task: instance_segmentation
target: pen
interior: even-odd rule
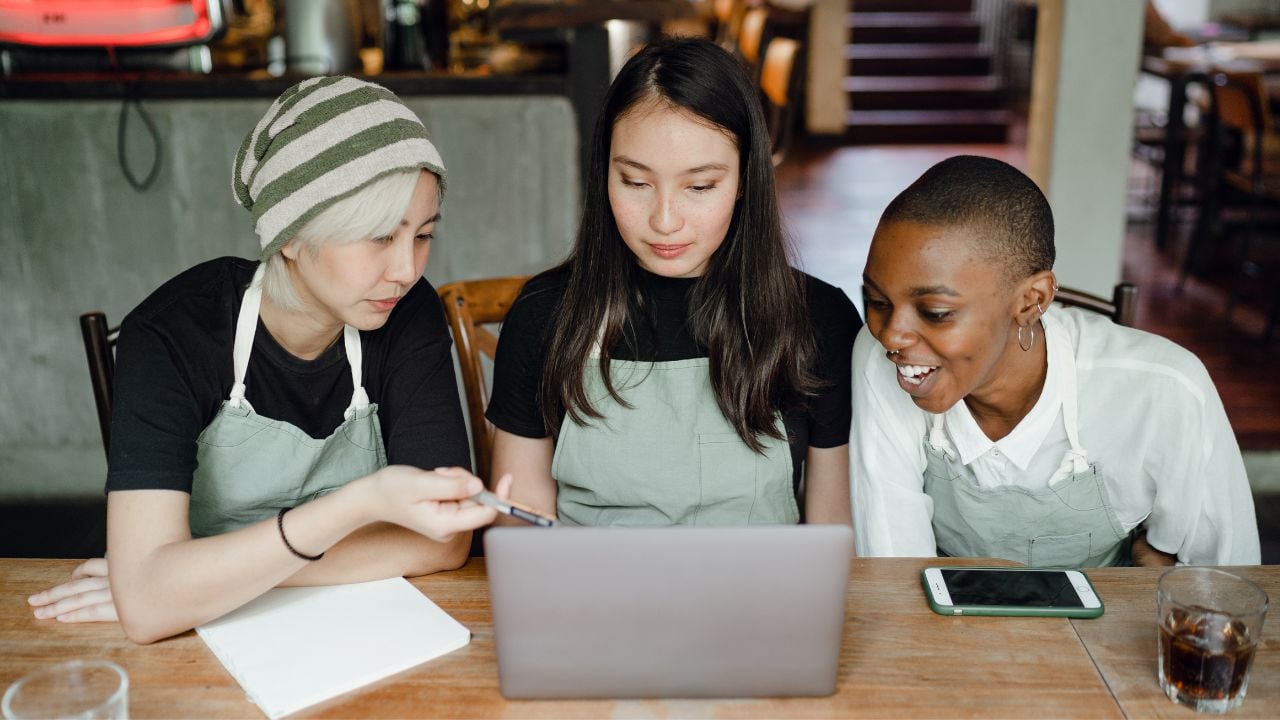
[[[477,493],[469,498],[473,501],[494,508],[500,512],[540,527],[554,527],[558,525],[557,520],[531,508],[502,499],[487,490]]]

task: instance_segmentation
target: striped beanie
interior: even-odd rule
[[[261,258],[265,260],[287,243],[310,220],[337,201],[351,195],[380,177],[396,172],[426,169],[437,175],[443,193],[446,173],[440,156],[420,119],[390,91],[376,84],[349,77],[312,77],[284,91],[245,139],[235,157],[232,186],[238,202],[250,211],[262,247]]]

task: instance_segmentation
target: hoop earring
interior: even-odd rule
[[[1034,345],[1035,339],[1035,332],[1033,326],[1019,326],[1017,332],[1017,336],[1019,347],[1025,352],[1030,351]],[[1024,344],[1023,330],[1029,330],[1030,337],[1029,341]]]

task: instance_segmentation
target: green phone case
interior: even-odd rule
[[[1105,608],[1105,604],[1086,574],[1080,571],[1099,602],[1099,607],[1093,608],[1062,606],[1052,606],[1034,607],[1007,605],[957,605],[945,606],[938,603],[930,589],[926,574],[927,569],[994,570],[1020,572],[1039,572],[1056,570],[1033,568],[1003,567],[933,566],[922,570],[920,574],[921,583],[926,597],[932,610],[939,615],[961,617],[970,615],[985,616],[1047,617],[1094,618],[1103,615]]]

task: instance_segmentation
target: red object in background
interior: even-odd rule
[[[0,43],[46,47],[126,47],[190,45],[210,41],[225,28],[223,0],[0,0]]]

